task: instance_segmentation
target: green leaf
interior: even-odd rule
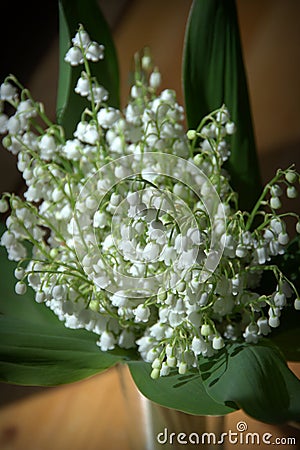
[[[60,60],[59,78],[57,104],[57,119],[59,124],[63,126],[67,137],[71,137],[84,109],[88,106],[87,100],[74,92],[75,87],[82,70],[82,66],[72,67],[64,61],[64,57],[71,44],[71,40],[78,29],[79,24],[82,24],[92,39],[104,45],[105,49],[105,59],[96,63],[91,63],[91,69],[92,73],[97,79],[109,92],[110,96],[108,102],[109,106],[119,107],[119,74],[117,57],[115,48],[109,28],[97,4],[97,0],[59,0],[59,14]]]
[[[112,366],[123,358],[107,353],[101,352],[97,346],[95,336],[83,330],[69,330],[59,322],[56,327],[52,324],[48,325],[12,318],[4,317],[0,318],[0,381],[25,385],[52,386],[77,381],[98,373]]]
[[[236,409],[233,405],[227,406],[214,400],[206,391],[199,372],[195,371],[187,375],[182,376],[177,373],[155,380],[151,379],[150,374],[152,369],[150,364],[140,361],[133,361],[128,363],[133,380],[142,394],[154,402],[166,407],[176,409],[188,413],[196,415],[223,415],[231,412]]]
[[[241,208],[250,210],[259,196],[261,185],[255,143],[247,85],[242,53],[236,9],[234,0],[194,0],[191,10],[186,31],[183,64],[183,76],[185,100],[188,125],[191,128],[197,128],[202,118],[212,111],[226,104],[230,112],[232,119],[237,124],[237,132],[231,137],[231,155],[227,168],[230,174],[232,186],[239,194]]]
[[[0,268],[1,272],[0,287],[0,381],[26,385],[42,385],[46,386],[72,382],[85,378],[102,371],[125,359],[124,354],[116,352],[112,353],[102,353],[96,343],[97,336],[84,330],[75,330],[67,329],[47,307],[34,301],[33,291],[29,289],[25,296],[18,296],[14,291],[15,280],[13,273],[16,263],[7,260],[6,250],[0,246]],[[0,233],[2,234],[4,228],[1,224]]]
[[[204,359],[200,365],[200,369],[207,392],[219,403],[228,404],[235,403],[249,415],[260,421],[271,423],[279,423],[288,421],[299,420],[300,414],[300,381],[289,369],[277,348],[265,341],[255,345],[235,343],[227,346],[222,352],[206,361]]]
[[[163,406],[176,409],[187,413],[199,415],[222,415],[240,408],[255,419],[269,423],[278,423],[300,419],[300,382],[287,366],[278,349],[266,340],[255,345],[240,343],[229,344],[221,351],[213,357],[209,358],[199,357],[199,371],[195,370],[184,376],[176,374],[154,380],[150,379],[151,365],[140,361],[128,363],[133,378],[139,390],[149,399]]]

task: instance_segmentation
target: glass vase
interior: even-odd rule
[[[224,416],[198,416],[192,415],[158,405],[145,397],[139,392],[130,376],[127,366],[123,365],[118,368],[128,422],[127,424],[128,436],[131,450],[155,450],[170,449],[174,450],[181,449],[191,449],[200,448],[204,450],[218,450],[224,448],[218,441],[224,430]]]

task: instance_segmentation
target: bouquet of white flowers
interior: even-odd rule
[[[15,370],[10,367],[7,355],[1,368],[1,378],[7,381],[40,384],[56,384],[81,378],[123,361],[128,363],[138,386],[146,396],[164,405],[196,414],[225,414],[239,407],[260,420],[279,421],[298,418],[300,383],[288,369],[277,347],[265,338],[287,320],[291,309],[300,310],[300,300],[294,273],[287,273],[281,261],[288,258],[290,239],[286,229],[285,216],[294,218],[296,232],[300,233],[300,222],[297,213],[280,213],[283,195],[296,198],[299,175],[293,166],[279,171],[246,208],[245,176],[238,173],[239,165],[233,166],[237,151],[253,152],[251,133],[246,151],[233,137],[239,130],[240,119],[231,115],[240,109],[223,104],[201,118],[195,110],[199,105],[189,100],[195,87],[189,78],[194,49],[202,45],[187,37],[185,58],[187,111],[190,128],[186,133],[183,123],[184,109],[176,102],[176,93],[170,89],[159,91],[161,76],[147,52],[135,56],[135,73],[127,107],[122,110],[110,103],[110,86],[103,84],[95,67],[109,58],[102,42],[93,41],[88,29],[80,25],[64,57],[63,73],[70,73],[74,82],[69,94],[86,102],[73,114],[70,99],[60,114],[59,124],[52,123],[46,115],[42,104],[36,101],[14,76],[8,76],[0,86],[0,131],[4,134],[3,145],[16,156],[27,187],[23,196],[4,193],[0,202],[1,213],[10,212],[1,241],[8,254],[8,259],[17,263],[14,270],[16,294],[26,295],[33,291],[39,314],[46,314],[43,319],[29,317],[38,332],[29,335],[21,320],[11,330],[9,313],[3,315],[3,328],[7,347],[18,341]],[[208,3],[197,0],[192,11],[187,36],[192,36],[198,21],[209,17],[213,8],[232,9],[232,2],[220,7],[220,1]],[[54,362],[52,371],[42,375],[29,348],[38,346],[36,351]],[[270,372],[277,372],[277,392],[271,400],[265,388]],[[55,352],[49,353],[48,343],[53,340],[67,358],[63,363]],[[68,25],[63,1],[61,7],[64,27]],[[240,375],[247,372],[253,386]],[[256,401],[263,391],[264,398],[260,406]],[[30,358],[30,370],[25,370],[26,358]],[[184,394],[194,388],[193,398]],[[256,370],[261,363],[264,369],[262,374]],[[57,323],[46,307],[58,317]],[[71,133],[70,117],[75,125]]]

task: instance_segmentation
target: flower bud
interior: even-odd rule
[[[167,291],[166,293],[165,289],[161,288],[159,288],[157,296],[160,301],[165,301],[167,297]]]
[[[271,185],[270,191],[272,196],[274,197],[278,197],[282,195],[282,190],[280,186],[276,184],[275,183],[272,187]]]
[[[187,137],[190,141],[191,140],[195,139],[197,135],[196,130],[192,129],[191,129],[187,131]]]
[[[293,186],[289,186],[286,191],[286,193],[287,197],[293,199],[291,198],[296,198],[298,196],[298,192],[296,188]]]
[[[15,288],[15,292],[19,295],[24,295],[26,293],[27,289],[27,287],[25,283],[21,281],[20,281],[16,283]]]
[[[272,209],[277,209],[281,208],[282,204],[281,206],[281,202],[279,198],[279,197],[275,196],[277,197],[271,197],[270,201],[270,205]]]
[[[225,126],[226,132],[229,136],[230,135],[234,134],[236,131],[236,126],[234,122],[228,122],[228,124],[227,122]]]
[[[151,375],[150,373],[151,378],[155,380],[159,378],[160,373],[160,369],[155,368],[155,369],[152,370]]]
[[[110,203],[114,206],[118,206],[120,204],[121,200],[121,196],[119,194],[113,193],[112,194],[110,198]]]
[[[4,213],[8,211],[9,207],[8,203],[6,199],[2,198],[0,201],[0,213]]]
[[[276,307],[280,307],[280,308],[286,305],[286,297],[284,293],[276,292],[276,294],[274,296],[274,303]]]
[[[161,74],[157,71],[153,71],[150,76],[149,83],[151,88],[156,89],[160,86],[161,82]]]
[[[280,319],[276,316],[271,316],[270,318],[269,316],[268,324],[273,328],[277,328],[280,324]]]
[[[186,373],[187,369],[187,364],[184,362],[180,362],[178,370],[178,372],[180,375],[184,375]]]
[[[210,325],[208,324],[203,324],[201,327],[201,335],[206,337],[212,334],[212,330]]]
[[[170,368],[166,362],[163,362],[162,366],[160,370],[160,376],[168,376],[170,372]]]
[[[35,297],[36,302],[39,303],[43,303],[45,301],[46,297],[45,293],[42,291],[38,291],[40,292],[36,292]]]
[[[145,70],[147,71],[150,70],[152,65],[152,61],[150,55],[144,55],[142,58],[141,64],[144,71]]]
[[[278,241],[281,245],[285,245],[288,244],[289,240],[289,237],[287,233],[286,232],[282,232],[280,233],[279,233],[278,237]]]
[[[215,350],[219,350],[223,348],[225,345],[223,338],[220,336],[215,336],[213,339],[212,345]]]
[[[286,180],[290,183],[292,183],[296,182],[297,178],[297,176],[295,172],[291,171],[287,171],[285,175]]]
[[[171,368],[176,367],[177,360],[176,359],[174,356],[168,356],[167,359],[167,365]]]
[[[16,279],[20,280],[24,277],[25,271],[22,267],[17,267],[14,272],[14,275]]]
[[[295,299],[294,303],[294,307],[296,310],[300,310],[300,299],[298,298],[296,299]]]
[[[156,358],[152,363],[152,368],[155,369],[160,369],[161,367],[161,362],[159,358]]]

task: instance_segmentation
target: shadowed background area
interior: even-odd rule
[[[299,80],[300,58],[300,0],[237,0],[241,35],[248,78],[260,165],[264,181],[268,180],[279,166],[284,168],[293,161],[300,171],[300,91]],[[126,410],[123,403],[119,380],[115,369],[89,380],[64,387],[45,389],[0,385],[0,450],[66,450],[127,449],[126,432]],[[190,0],[100,0],[100,4],[113,32],[119,58],[121,75],[121,99],[124,107],[128,93],[134,53],[149,45],[155,62],[162,74],[163,83],[162,88],[168,87],[176,90],[181,105],[183,101],[181,86],[181,59],[185,26],[191,2]],[[50,0],[41,2],[34,1],[19,3],[17,11],[14,2],[4,2],[1,6],[1,17],[12,25],[0,29],[0,82],[9,73],[14,73],[31,91],[34,98],[43,102],[50,118],[55,119],[55,112],[58,66],[58,17],[56,1]],[[15,158],[0,148],[0,191],[19,191],[23,185],[15,166]],[[244,417],[241,413],[236,413],[228,420],[234,423]],[[295,435],[294,430],[284,429],[286,434]],[[254,427],[259,425],[247,418]],[[276,434],[283,433],[283,427]]]

